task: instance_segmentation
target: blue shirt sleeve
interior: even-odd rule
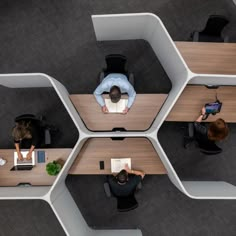
[[[123,93],[127,93],[129,97],[127,106],[129,109],[132,105],[135,99],[136,95],[136,93],[133,87],[130,83],[125,75],[121,74],[112,73],[107,76],[106,77],[96,89],[94,92],[94,95],[96,99],[100,106],[104,106],[105,104],[102,94],[105,92],[109,92],[112,86],[118,86],[120,89],[122,94]]]

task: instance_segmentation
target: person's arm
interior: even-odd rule
[[[128,166],[128,164],[125,165],[125,171],[126,169],[127,173],[136,175],[140,175],[142,178],[143,179],[145,175],[146,174],[142,171],[130,169]]]
[[[204,106],[201,110],[201,114],[199,116],[196,120],[195,122],[200,122],[198,123],[202,122],[203,117],[206,115],[206,110]]]
[[[97,101],[101,107],[105,105],[104,99],[103,99],[102,95],[105,90],[103,87],[104,87],[102,83],[95,89],[94,94],[94,95]]]
[[[27,161],[28,160],[32,158],[32,152],[34,151],[35,147],[34,145],[31,145],[31,147],[29,151],[26,156]]]
[[[15,146],[18,157],[19,160],[23,160],[23,157],[20,150],[20,146],[18,142],[15,142]]]
[[[127,91],[128,97],[129,95],[128,101],[128,103],[127,106],[129,110],[132,105],[135,99],[136,95],[136,93],[132,85],[129,83],[129,89]]]

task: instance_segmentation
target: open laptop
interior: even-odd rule
[[[32,158],[29,160],[26,159],[26,154],[27,156],[28,151],[21,151],[22,155],[23,155],[23,159],[22,161],[18,159],[18,156],[16,150],[14,153],[14,166],[9,170],[13,171],[28,170],[32,170],[32,169],[35,164],[35,153],[33,150],[32,154]]]

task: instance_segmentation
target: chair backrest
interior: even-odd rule
[[[18,122],[22,120],[30,120],[39,121],[36,117],[35,115],[31,114],[24,114],[19,116],[18,115],[15,119],[15,122]]]
[[[213,155],[218,154],[222,152],[222,149],[215,144],[215,142],[211,141],[208,142],[210,143],[199,144],[200,151],[205,154],[209,155]]]
[[[133,193],[132,195],[131,195],[127,197],[116,197],[117,199],[117,207],[118,211],[122,212],[126,212],[134,209],[138,207],[138,203]]]
[[[229,22],[230,21],[223,16],[217,15],[211,15],[208,20],[204,30],[201,32],[199,33],[201,34],[205,34],[213,36],[221,36],[221,33],[223,29]]]
[[[103,71],[107,74],[112,73],[119,73],[126,74],[127,72],[125,68],[125,67],[127,60],[125,56],[118,54],[109,54],[111,55],[107,55],[105,58],[107,66],[107,68]]]

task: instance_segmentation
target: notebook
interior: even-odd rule
[[[120,99],[119,102],[115,103],[114,103],[109,99],[105,99],[105,104],[108,109],[109,113],[122,113],[123,111],[126,107],[128,103],[128,99]]]
[[[126,164],[128,164],[128,165],[131,170],[131,158],[125,158],[113,159],[112,157],[111,162],[111,172],[113,173],[117,173],[121,171],[123,169],[124,169]]]

